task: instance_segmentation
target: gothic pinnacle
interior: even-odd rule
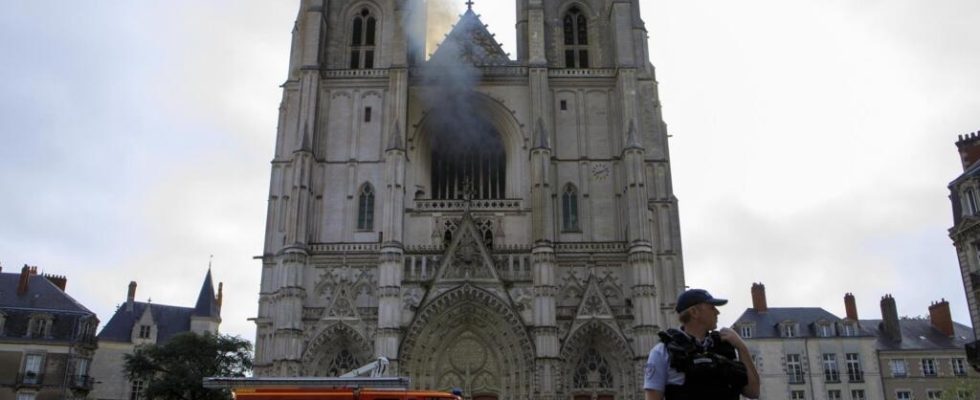
[[[550,140],[546,130],[544,124],[543,120],[539,117],[537,121],[535,132],[535,144],[534,148],[539,148],[546,149],[550,150]]]

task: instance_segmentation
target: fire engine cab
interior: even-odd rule
[[[388,365],[387,359],[379,358],[378,360],[339,377],[215,377],[205,378],[203,382],[204,387],[212,389],[229,389],[236,400],[463,400],[458,392],[451,393],[425,390],[409,390],[409,377],[382,377]]]
[[[263,377],[259,378],[205,378],[204,387],[215,389],[229,389],[236,400],[411,400],[463,400],[460,396],[452,393],[422,390],[409,390],[409,379],[402,377],[372,377],[326,378],[314,377],[270,378]]]

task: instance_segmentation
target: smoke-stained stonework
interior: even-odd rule
[[[506,55],[473,9],[464,12],[437,49],[425,48],[428,23],[424,3],[418,0],[303,0],[294,30],[289,75],[285,82],[272,172],[256,337],[256,375],[330,376],[383,355],[392,360],[392,373],[410,376],[414,386],[438,389],[461,388],[470,399],[642,399],[642,366],[659,330],[673,323],[672,301],[684,285],[676,201],[672,192],[665,126],[661,118],[654,71],[647,54],[646,31],[639,17],[639,1],[570,1],[522,0],[517,2],[517,56]]]

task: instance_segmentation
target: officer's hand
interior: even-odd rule
[[[744,342],[740,336],[736,332],[730,328],[724,327],[719,330],[719,335],[722,340],[731,344],[737,348],[743,348],[746,346]]]

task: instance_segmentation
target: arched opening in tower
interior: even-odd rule
[[[431,130],[429,138],[431,154],[430,175],[433,199],[462,199],[468,197],[472,199],[505,199],[506,161],[506,154],[499,134],[493,125],[484,119],[473,115],[465,116],[458,113],[447,113],[442,117],[435,118],[429,126]]]

